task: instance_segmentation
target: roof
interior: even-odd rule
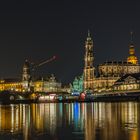
[[[0,82],[3,83],[10,83],[21,82],[21,80],[20,79],[12,78],[7,78],[5,79],[1,79]]]
[[[126,78],[130,76],[136,79],[136,80],[140,80],[140,73],[136,73],[132,74],[127,74],[123,76],[118,80],[114,83],[123,82],[124,82]]]
[[[117,65],[135,65],[130,62],[124,61],[107,61],[105,62],[104,63],[99,65],[99,66],[106,65],[114,65],[112,64]]]

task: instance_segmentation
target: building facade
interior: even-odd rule
[[[97,66],[97,76],[94,76],[94,71],[95,69],[93,64],[94,60],[93,51],[93,42],[89,33],[85,44],[85,57],[84,76],[84,90],[91,89],[98,92],[101,91],[112,90],[112,86],[113,86],[115,82],[125,75],[127,74],[131,74],[140,73],[140,66],[138,62],[138,59],[135,54],[135,47],[133,43],[132,36],[132,32],[131,35],[131,41],[129,47],[129,55],[126,60],[127,61],[114,61],[106,62],[102,64],[99,64],[98,68]]]
[[[72,84],[71,91],[72,93],[76,94],[77,93],[78,94],[82,92],[83,92],[83,74],[82,76],[76,77],[75,78]]]
[[[104,64],[100,64],[98,67],[98,75],[101,77],[120,77],[125,75],[126,74],[139,73],[140,71],[140,65],[138,64],[133,64],[129,62],[119,61],[120,62],[114,61],[110,62],[105,62]]]
[[[133,64],[138,64],[138,59],[135,54],[135,47],[133,43],[133,32],[131,32],[131,42],[129,46],[129,55],[127,59],[127,62],[129,62]]]
[[[23,90],[24,92],[28,92],[31,91],[31,76],[30,65],[28,61],[29,60],[25,60],[25,62],[23,66],[22,80],[22,84]]]
[[[62,90],[61,91],[62,87],[62,84],[59,82],[57,82],[55,77],[53,76],[55,75],[51,75],[51,77],[47,80],[42,80],[44,79],[33,82],[34,90],[34,92],[61,92]]]
[[[112,86],[113,86],[115,82],[123,76],[127,74],[131,74],[140,73],[140,65],[138,64],[133,64],[129,62],[119,61],[120,62],[113,61],[111,62],[105,62],[104,64],[100,64],[98,67],[98,76],[95,78],[94,83],[94,88],[95,90],[93,91],[101,91],[108,90],[112,90]]]
[[[90,35],[90,32],[88,32],[88,36],[86,41],[85,44],[85,52],[84,63],[85,61],[84,68],[84,86],[83,84],[84,88],[84,92],[86,90],[93,89],[94,85],[93,82],[94,84],[93,80],[94,82],[94,69],[95,69],[93,65],[94,60],[93,51],[93,41]]]
[[[13,91],[22,92],[23,87],[22,86],[22,82],[18,79],[4,79],[0,80],[0,91],[8,90]]]
[[[114,83],[113,87],[112,87],[114,91],[125,91],[136,90],[140,90],[140,73],[136,73],[134,74],[127,74],[122,77]]]
[[[115,84],[114,90],[120,89],[127,89],[130,87],[128,86],[123,86],[125,87],[121,86],[123,85],[117,86],[119,81],[118,80],[122,77],[129,74],[134,76],[136,74],[140,73],[140,66],[138,62],[138,59],[135,54],[135,48],[132,38],[129,47],[129,55],[125,61],[109,61],[99,65],[97,68],[97,73],[95,77],[94,56],[93,50],[94,48],[93,41],[91,37],[90,32],[88,32],[88,35],[85,43],[85,47],[84,64],[83,75],[80,79],[76,78],[75,79],[72,86],[72,91],[78,91],[80,92],[85,91],[89,91],[89,90],[97,92],[109,90],[112,90],[112,88]],[[60,86],[62,86],[60,82],[57,82],[57,81],[53,74],[48,80],[44,80],[44,79],[40,80],[32,81],[30,63],[26,60],[23,66],[22,80],[20,82],[19,80],[15,81],[2,80],[0,82],[0,90],[13,90],[17,91],[26,92],[32,91],[31,88],[33,88],[33,91],[38,92],[56,92],[67,91],[71,88],[67,87],[63,88]],[[127,82],[122,84],[126,85]],[[129,76],[129,78],[130,82],[131,80]],[[136,84],[139,81],[137,80]],[[130,85],[131,82],[128,84]],[[135,85],[134,88],[136,87]]]
[[[25,87],[22,85],[24,85],[23,81],[15,79],[6,79],[0,80],[0,91],[8,90],[12,91],[23,92],[61,92],[62,90],[62,84],[59,82],[57,82],[55,77],[53,76],[55,75],[51,75],[51,77],[47,80],[39,80],[32,82],[32,84],[30,88],[29,86],[30,90],[32,86],[33,90],[32,91],[28,90],[25,90]]]

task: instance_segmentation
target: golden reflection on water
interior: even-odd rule
[[[130,102],[125,102],[123,103],[55,103],[37,104],[33,104],[27,105],[29,104],[5,105],[0,105],[0,139],[7,135],[13,136],[19,139],[21,138],[25,140],[32,139],[35,137],[39,139],[40,136],[45,139],[48,134],[51,138],[53,140],[65,139],[69,134],[69,139],[97,140],[140,140],[140,103]]]

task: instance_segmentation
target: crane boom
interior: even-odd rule
[[[51,58],[37,64],[33,65],[32,66],[32,70],[34,70],[34,69],[43,65],[52,61],[56,59],[56,56],[55,56],[51,57]]]
[[[52,61],[56,58],[54,55],[53,57],[40,63],[36,66],[41,66]]]

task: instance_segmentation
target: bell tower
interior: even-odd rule
[[[25,60],[25,62],[23,66],[22,80],[23,91],[30,91],[30,84],[31,80],[30,69],[30,65],[28,61],[29,60]]]
[[[93,90],[93,86],[94,74],[94,69],[95,69],[93,65],[94,58],[93,53],[93,41],[90,35],[90,33],[88,30],[88,34],[85,44],[85,52],[84,63],[85,61],[84,68],[84,90]]]
[[[22,77],[22,81],[29,81],[30,77],[30,66],[28,60],[25,60],[25,62],[23,66],[23,72]]]

